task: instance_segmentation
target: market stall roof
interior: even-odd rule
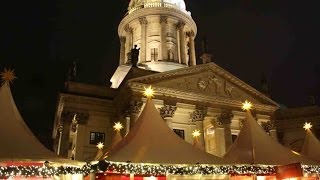
[[[299,162],[306,165],[320,164],[320,163],[309,159],[303,156],[298,153],[287,148],[280,144],[274,139],[266,133],[263,129],[254,119],[249,109],[246,113],[246,118],[243,124],[243,126],[237,138],[226,154],[225,153],[224,159],[231,163],[236,164],[254,164],[277,165],[281,165]]]
[[[49,161],[51,163],[55,163],[73,165],[82,165],[83,163],[59,157],[56,154],[49,150],[43,145],[40,142],[34,135],[28,127],[21,116],[17,108],[11,93],[9,81],[5,81],[0,88],[0,123],[1,127],[0,136],[0,142],[1,146],[0,155],[0,162],[24,162],[28,161],[39,162]]]
[[[197,163],[206,164],[208,163],[213,164],[224,164],[224,161],[220,158],[207,153],[193,146],[175,134],[164,121],[155,107],[151,98],[148,98],[141,114],[128,134],[113,148],[105,155],[106,160],[120,162],[145,163],[177,164],[193,164]]]
[[[311,129],[306,129],[306,135],[304,143],[302,148],[301,153],[302,154],[310,158],[315,160],[320,161],[320,143],[319,141],[312,132]]]

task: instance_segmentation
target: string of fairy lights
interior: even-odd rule
[[[87,166],[79,167],[67,167],[61,166],[57,167],[49,166],[0,166],[0,180],[2,176],[3,177],[13,177],[17,176],[22,177],[48,177],[64,175],[69,174],[73,174],[71,175],[77,174],[88,175],[92,169],[88,169],[91,168]]]
[[[80,168],[78,167],[67,167],[59,166],[61,167],[41,166],[14,166],[0,167],[0,177],[13,177],[17,176],[24,177],[48,177],[64,175],[69,174],[81,174],[85,176],[91,173],[96,173],[103,172],[126,175],[133,174],[141,176],[165,176],[169,174],[174,175],[246,175],[256,175],[267,176],[276,174],[276,166],[270,165],[220,165],[198,164],[191,165],[181,164],[167,165],[169,164],[149,164],[125,162],[115,162],[103,160],[97,163],[93,164],[89,163]],[[303,172],[307,174],[320,174],[320,166],[316,165],[302,165]]]

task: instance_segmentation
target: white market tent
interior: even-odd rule
[[[246,114],[247,117],[241,130],[236,140],[225,155],[224,159],[231,163],[236,164],[253,164],[276,165],[282,165],[300,162],[305,165],[309,165],[320,164],[320,163],[309,159],[287,148],[280,144],[265,132],[261,126],[255,121],[250,111],[247,111]]]
[[[302,148],[301,153],[302,154],[310,158],[315,160],[320,161],[320,143],[318,139],[315,136],[309,128],[306,133],[306,135],[304,143]]]
[[[178,164],[194,164],[198,163],[205,164],[224,164],[223,159],[209,154],[191,145],[176,135],[167,125],[161,117],[150,98],[149,97],[141,114],[128,134],[113,148],[105,155],[107,161],[121,162],[146,163]]]
[[[13,99],[10,88],[9,82],[4,82],[0,88],[0,123],[1,127],[0,134],[0,142],[1,146],[0,151],[0,164],[6,164],[6,162],[37,162],[42,163],[48,161],[51,163],[80,166],[84,164],[77,161],[73,161],[68,159],[61,158],[49,150],[43,145],[39,141],[33,134],[25,123],[18,110]]]

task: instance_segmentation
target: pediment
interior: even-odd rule
[[[165,72],[133,79],[128,82],[135,83],[133,82],[149,85],[156,87],[166,88],[181,91],[188,93],[192,93],[196,95],[211,96],[234,100],[243,102],[244,100],[248,100],[256,104],[263,104],[267,105],[278,106],[278,104],[260,92],[223,69],[217,65],[213,63],[199,65],[181,69]]]

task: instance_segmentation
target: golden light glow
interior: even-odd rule
[[[201,135],[200,130],[195,129],[192,133],[193,138],[196,138],[200,136]]]
[[[145,96],[148,98],[152,98],[154,95],[154,91],[151,86],[151,84],[148,88],[144,88],[145,90],[143,94]]]
[[[100,142],[95,146],[99,149],[103,149],[104,145],[102,142]]]
[[[114,130],[119,131],[123,128],[123,126],[120,122],[116,122],[114,126],[113,125]]]
[[[242,109],[244,110],[248,110],[252,109],[252,103],[246,100],[244,101],[246,102],[242,103]]]
[[[1,79],[5,82],[7,82],[12,83],[14,79],[18,78],[15,76],[14,70],[9,69],[5,69],[3,70],[5,71],[0,73]]]
[[[307,122],[306,121],[303,127],[305,130],[310,130],[312,128],[312,124]]]

